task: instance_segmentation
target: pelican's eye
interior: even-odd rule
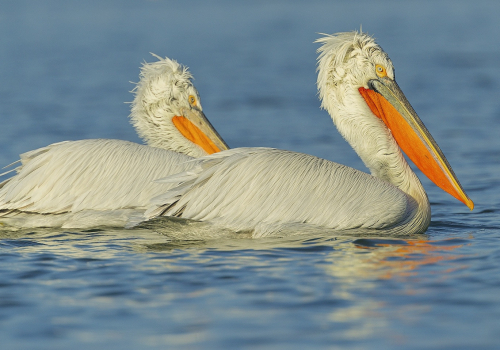
[[[196,100],[195,96],[191,95],[189,95],[188,100],[189,104],[192,106],[196,106]]]
[[[376,73],[378,76],[378,77],[382,78],[388,75],[387,74],[385,67],[379,64],[375,65]]]

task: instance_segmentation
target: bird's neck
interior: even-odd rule
[[[331,95],[329,102],[322,104],[328,111],[341,134],[360,157],[373,176],[390,183],[405,193],[415,201],[417,217],[413,218],[427,227],[430,221],[430,207],[426,193],[420,181],[407,162],[390,131],[380,119],[373,115],[365,101],[355,88],[352,93],[344,95],[340,100]]]

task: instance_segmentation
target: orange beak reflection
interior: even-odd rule
[[[439,187],[468,206],[472,211],[474,204],[465,193],[452,169],[441,150],[417,115],[396,83],[388,78],[384,78],[370,82],[377,91],[360,87],[359,91],[372,112],[383,121],[392,134],[399,146],[404,152],[427,177]]]
[[[455,260],[461,256],[452,252],[470,244],[466,239],[448,239],[439,241],[406,239],[401,240],[370,238],[358,239],[353,242],[356,248],[370,250],[371,254],[366,254],[364,264],[359,265],[369,267],[367,273],[371,276],[375,275],[383,279],[389,279],[395,277],[399,277],[414,276],[418,274],[418,269],[422,266],[435,264],[442,261],[451,260]],[[456,265],[455,268],[459,268],[462,266]]]

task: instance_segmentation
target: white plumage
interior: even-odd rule
[[[466,196],[446,160],[395,82],[392,62],[371,37],[363,33],[352,32],[326,36],[318,40],[322,45],[318,62],[318,87],[323,107],[329,112],[338,129],[371,171],[370,175],[345,166],[309,155],[265,148],[245,148],[226,151],[194,160],[194,167],[181,174],[175,175],[162,181],[178,183],[177,187],[153,199],[145,217],[172,216],[211,222],[237,231],[253,231],[255,237],[266,236],[294,226],[312,225],[339,230],[373,231],[409,234],[425,232],[430,222],[430,205],[422,185],[405,160],[400,147],[420,166],[422,162],[433,170],[425,172],[433,181],[472,208],[473,204]],[[411,147],[417,147],[420,142],[421,148],[414,152]],[[404,131],[402,137],[397,136],[401,127]],[[404,144],[406,138],[410,144],[410,149]],[[411,128],[414,137],[406,133]]]
[[[167,183],[178,180],[184,181],[181,186],[153,199],[152,204],[160,205],[146,213],[150,218],[160,215],[177,216],[196,220],[207,221],[238,231],[255,230],[254,237],[264,236],[285,230],[292,223],[316,225],[341,230],[357,228],[370,229],[389,229],[394,222],[401,222],[408,218],[417,206],[416,202],[406,195],[402,191],[386,182],[349,167],[309,155],[267,148],[239,148],[196,160],[196,167],[188,169],[184,175],[166,179]]]
[[[131,119],[139,134],[150,146],[146,146],[126,141],[101,139],[60,142],[21,155],[21,165],[16,168],[18,174],[0,183],[0,222],[20,226],[42,226],[84,227],[98,224],[124,224],[129,216],[125,211],[136,210],[143,211],[153,195],[166,191],[172,185],[156,183],[152,180],[188,169],[186,163],[194,157],[208,154],[203,148],[184,137],[171,120],[175,116],[187,116],[216,136],[211,140],[222,149],[228,148],[203,115],[198,93],[191,81],[192,77],[188,70],[171,59],[157,57],[159,61],[149,64],[144,64],[141,70],[141,79],[134,91],[135,98],[132,104]],[[84,210],[91,210],[93,214],[105,218],[98,221],[90,215],[80,215]],[[34,214],[53,214],[40,216]]]
[[[86,209],[101,210],[112,210],[124,208],[137,208],[144,207],[156,192],[167,187],[154,182],[159,177],[185,170],[187,162],[193,158],[179,153],[120,140],[95,139],[58,143],[23,154],[21,160],[23,164],[20,173],[7,181],[1,190],[4,209],[15,209],[28,212],[57,214],[70,211],[74,212]]]

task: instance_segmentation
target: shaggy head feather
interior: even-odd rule
[[[193,108],[188,101],[189,96],[195,96],[197,109],[202,110],[199,94],[192,82],[193,77],[186,67],[168,58],[162,58],[153,54],[159,60],[156,62],[143,64],[140,75],[140,81],[134,89],[135,97],[132,105],[130,118],[140,137],[150,146],[171,150],[196,157],[207,155],[202,148],[188,140],[178,131],[172,121],[173,116],[182,116],[181,108]]]
[[[375,66],[379,64],[385,67],[389,78],[394,79],[394,68],[392,63],[388,56],[375,41],[374,38],[365,33],[354,31],[350,32],[344,32],[331,35],[327,35],[315,41],[323,45],[317,50],[320,54],[318,58],[318,73],[317,84],[323,108],[327,109],[327,100],[333,97],[341,102],[347,90],[357,89],[362,86],[368,88],[367,84],[369,80],[377,78]],[[333,93],[337,96],[329,96],[328,93]],[[336,89],[341,86],[343,89]]]

